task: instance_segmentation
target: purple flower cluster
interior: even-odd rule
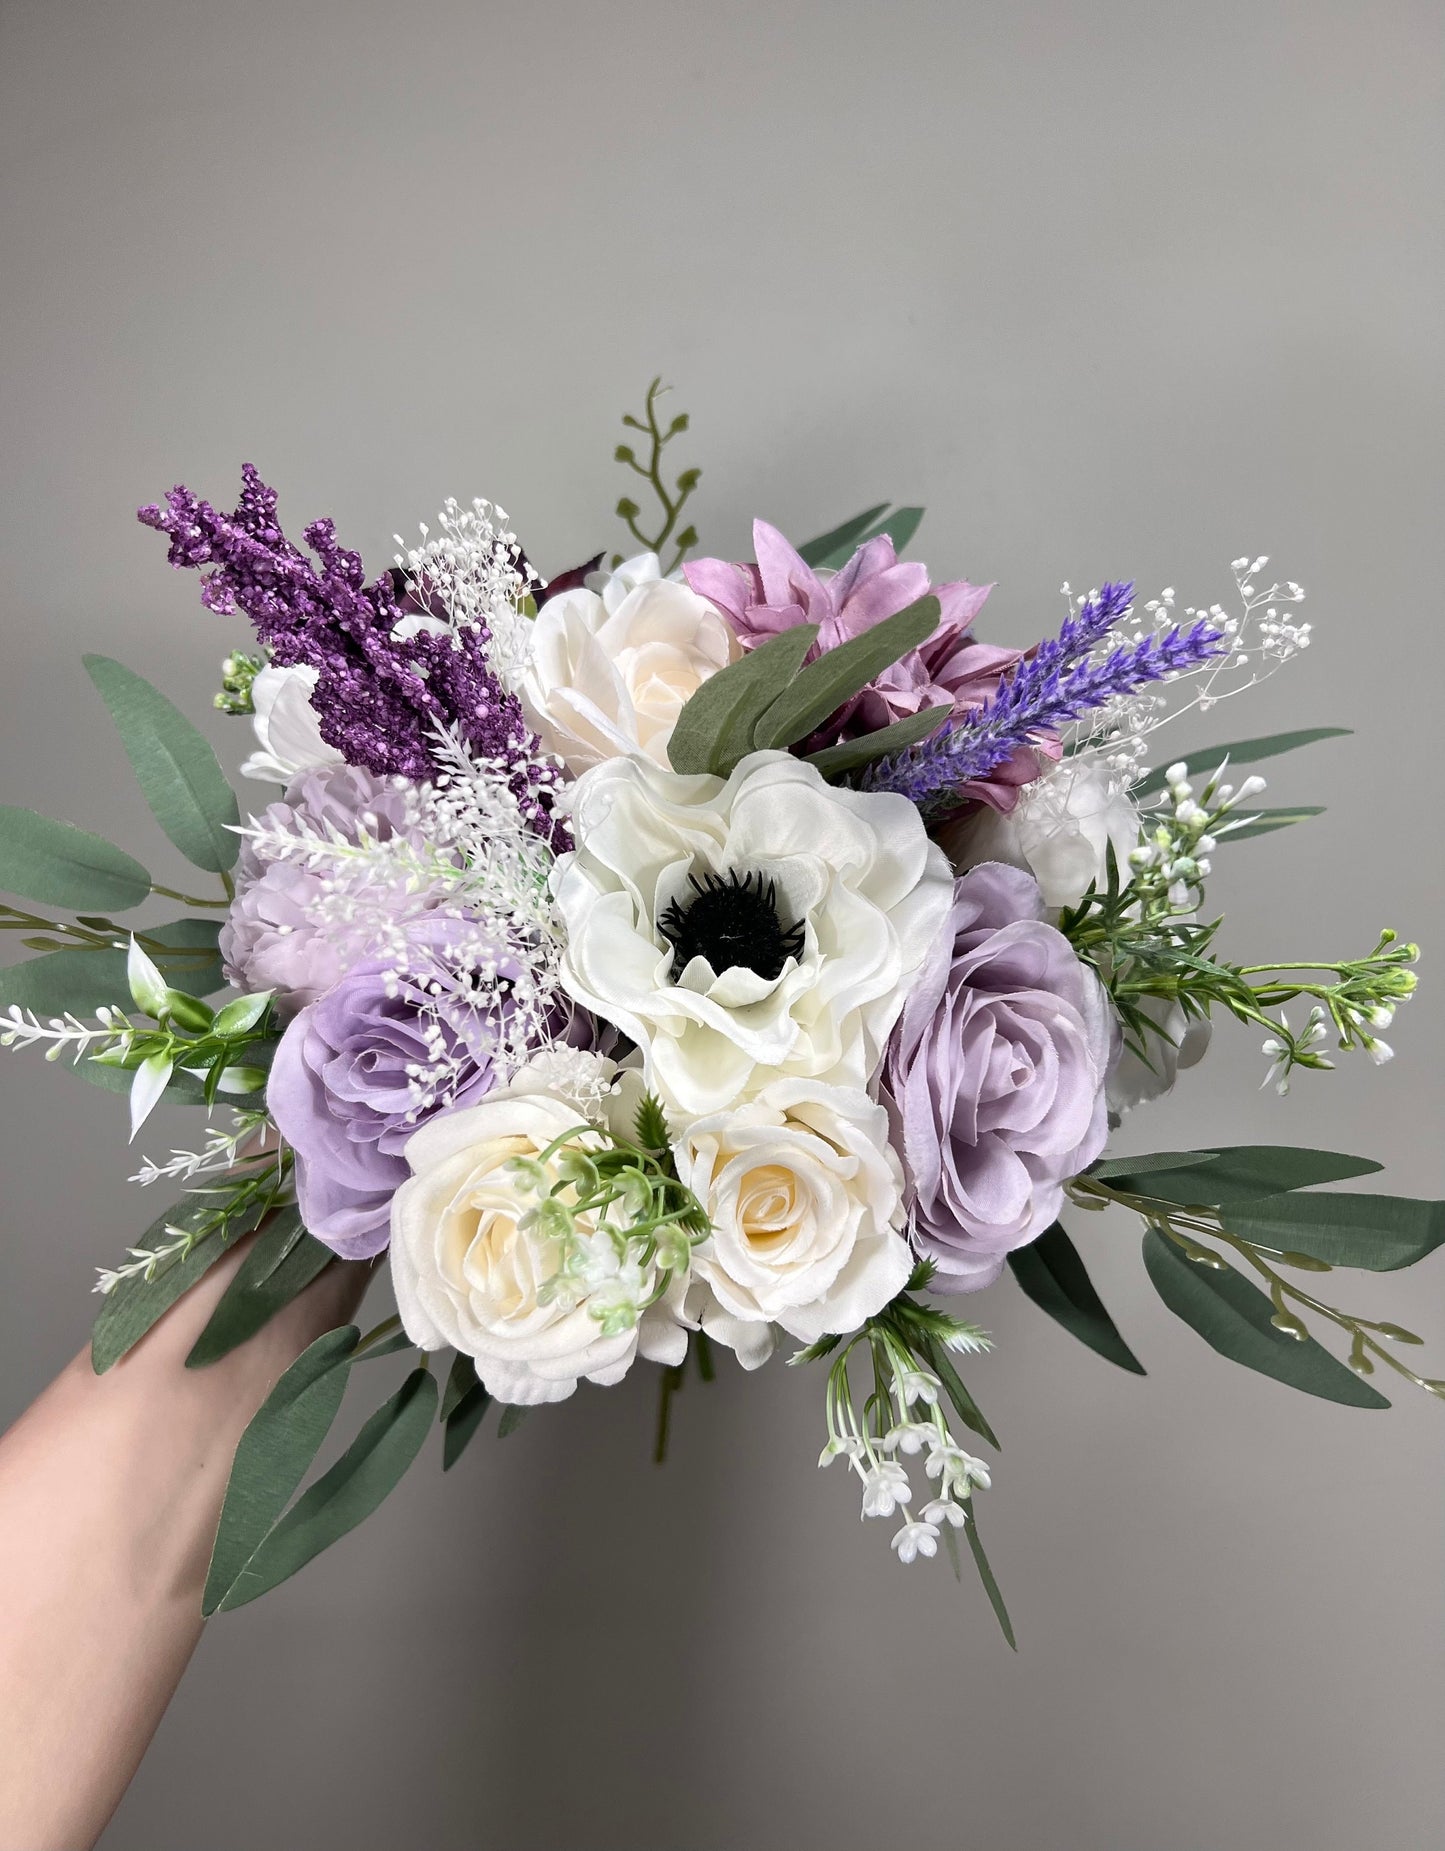
[[[819,631],[812,658],[853,639],[932,592],[941,606],[935,633],[841,706],[798,750],[807,752],[871,732],[930,707],[949,707],[958,715],[981,709],[996,692],[1005,673],[1020,660],[1020,652],[978,642],[970,630],[992,587],[961,580],[931,586],[926,565],[898,559],[891,539],[885,534],[868,541],[836,572],[814,571],[776,528],[761,520],[754,522],[755,565],[707,558],[689,562],[682,568],[691,588],[718,606],[748,649],[802,623],[816,623]],[[1027,747],[1005,754],[963,794],[1007,813],[1016,804],[1020,787],[1039,776],[1038,751]]]
[[[331,520],[317,520],[303,531],[316,563],[286,539],[277,520],[277,494],[246,464],[238,506],[226,516],[181,485],[169,491],[164,504],[139,509],[140,521],[168,535],[171,566],[205,571],[202,603],[219,614],[243,611],[279,666],[305,664],[319,671],[313,699],[323,738],[356,767],[423,780],[435,770],[433,736],[438,725],[455,727],[474,754],[516,767],[516,789],[531,822],[550,838],[554,833],[547,788],[538,789],[536,746],[515,696],[505,691],[487,664],[485,626],[465,636],[423,625],[396,629],[415,603],[389,572],[368,586],[359,554],[339,546]]]
[[[1043,644],[1011,674],[991,699],[974,714],[955,717],[928,741],[870,765],[859,780],[863,789],[903,793],[932,821],[957,808],[969,793],[964,787],[984,777],[1019,751],[1119,697],[1127,697],[1152,683],[1201,666],[1226,652],[1230,644],[1222,631],[1202,620],[1114,648],[1102,661],[1089,661],[1090,654],[1128,607],[1133,584],[1108,584],[1065,624],[1058,637]]]

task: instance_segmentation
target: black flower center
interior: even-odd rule
[[[778,915],[775,882],[756,873],[689,876],[693,897],[673,900],[657,922],[661,934],[675,948],[670,977],[677,982],[693,956],[705,957],[716,974],[742,965],[770,982],[781,974],[788,957],[801,958],[805,940],[803,923],[785,926]]]

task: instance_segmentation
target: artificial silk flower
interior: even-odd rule
[[[1091,755],[1065,759],[1018,792],[1018,801],[1007,814],[985,807],[939,827],[936,834],[958,873],[988,861],[1007,863],[1030,873],[1038,883],[1048,908],[1075,906],[1092,885],[1105,885],[1109,853],[1112,849],[1120,886],[1127,886],[1132,874],[1129,856],[1140,840],[1140,814],[1121,777]]]
[[[545,748],[558,756],[574,776],[606,759],[634,752],[667,767],[667,744],[680,711],[701,684],[740,655],[742,644],[721,614],[683,583],[664,577],[656,554],[644,554],[589,582],[547,598],[533,623],[517,686],[525,712]]]
[[[929,841],[913,805],[827,784],[815,768],[785,752],[757,752],[743,759],[728,778],[672,775],[637,757],[612,759],[582,775],[569,815],[577,848],[559,859],[553,888],[566,939],[560,980],[576,1002],[621,1029],[639,1048],[647,1084],[685,1118],[718,1112],[783,1076],[866,1088],[906,995],[951,905],[952,880],[942,851]]]
[[[694,1121],[673,1148],[679,1176],[707,1210],[713,1231],[695,1256],[688,1300],[689,1320],[736,1352],[744,1367],[756,1367],[772,1352],[774,1324],[803,1343],[857,1328],[901,1292],[915,1263],[904,1234],[903,1170],[889,1141],[887,1113],[863,1091],[805,1080],[771,1082],[754,1100]]]
[[[239,767],[244,777],[287,785],[300,773],[345,762],[342,754],[322,738],[319,717],[310,700],[318,681],[318,669],[301,664],[283,668],[269,663],[257,672],[252,683],[253,727],[258,747]]]
[[[566,1399],[582,1378],[605,1386],[619,1381],[639,1355],[673,1364],[682,1360],[688,1340],[665,1303],[647,1307],[659,1275],[618,1251],[610,1228],[593,1215],[577,1216],[570,1249],[536,1209],[551,1185],[561,1180],[563,1152],[593,1148],[595,1140],[579,1122],[575,1100],[531,1089],[536,1082],[523,1073],[515,1084],[491,1092],[477,1104],[439,1117],[415,1133],[404,1149],[412,1173],[393,1198],[390,1264],[398,1311],[407,1334],[426,1351],[450,1346],[472,1358],[481,1384],[499,1401],[527,1406]],[[529,1192],[518,1179],[518,1160],[542,1167],[539,1188]],[[605,1316],[620,1307],[637,1311],[626,1321]]]

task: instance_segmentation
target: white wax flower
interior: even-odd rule
[[[863,1088],[872,1080],[890,1029],[951,904],[953,884],[943,852],[929,841],[917,810],[905,797],[830,787],[815,768],[784,752],[758,752],[741,761],[729,778],[673,775],[638,757],[611,759],[583,774],[575,787],[571,819],[576,848],[557,862],[553,887],[567,936],[560,981],[574,1000],[622,1030],[640,1049],[647,1084],[685,1118],[723,1110],[777,1077],[794,1076]],[[728,935],[688,930],[674,941],[663,928],[667,918],[693,920],[700,885],[749,881],[758,900],[752,937],[772,935],[776,958],[759,957]]]
[[[245,777],[287,785],[303,771],[345,763],[343,756],[321,737],[318,717],[309,700],[319,678],[316,668],[302,665],[283,667],[268,665],[259,670],[252,685],[253,727],[259,749],[242,763],[241,772]]]
[[[861,1090],[783,1079],[766,1086],[755,1100],[692,1122],[674,1148],[679,1176],[706,1208],[714,1230],[695,1255],[686,1304],[689,1319],[736,1353],[745,1368],[758,1367],[772,1351],[774,1323],[802,1342],[854,1330],[889,1303],[906,1284],[914,1259],[901,1231],[904,1217],[903,1171],[889,1140],[887,1113]]]
[[[683,583],[663,577],[656,554],[644,554],[622,564],[595,589],[568,590],[544,602],[531,629],[516,687],[529,720],[546,749],[556,754],[574,775],[618,754],[639,753],[666,768],[668,740],[682,707],[704,681],[740,656],[741,644],[722,614]]]
[[[595,1312],[617,1303],[643,1301],[657,1284],[654,1272],[618,1255],[611,1239],[587,1214],[576,1218],[585,1269],[558,1291],[559,1242],[529,1216],[537,1199],[507,1167],[517,1158],[536,1160],[552,1141],[579,1126],[579,1102],[530,1088],[542,1082],[526,1071],[473,1106],[434,1119],[409,1139],[405,1154],[414,1174],[398,1189],[392,1206],[391,1272],[398,1310],[408,1337],[427,1350],[453,1347],[473,1358],[478,1378],[498,1401],[529,1406],[566,1399],[582,1378],[607,1386],[620,1380],[638,1355],[676,1365],[685,1356],[686,1334],[664,1306],[653,1307],[628,1328],[607,1332]]]
[[[1121,887],[1128,885],[1132,874],[1128,857],[1140,840],[1140,814],[1118,776],[1091,756],[1064,760],[1020,791],[1016,807],[1006,816],[988,808],[940,831],[939,837],[959,873],[986,861],[1001,861],[1033,874],[1048,906],[1056,909],[1075,905],[1093,883],[1104,884],[1108,851],[1112,845]]]

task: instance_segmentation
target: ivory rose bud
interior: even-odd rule
[[[772,1353],[774,1323],[802,1342],[855,1329],[890,1302],[905,1286],[914,1260],[901,1231],[904,1215],[902,1169],[889,1140],[888,1114],[862,1091],[784,1079],[768,1086],[751,1102],[696,1120],[673,1149],[680,1177],[708,1211],[713,1231],[696,1253],[686,1303],[690,1321],[736,1352],[744,1367],[757,1367]]]
[[[318,669],[305,665],[281,667],[269,664],[257,671],[252,685],[253,727],[258,749],[240,765],[242,776],[287,785],[302,772],[344,763],[343,755],[321,738],[319,718],[310,700],[318,679]]]
[[[656,554],[644,554],[620,566],[598,590],[575,587],[545,601],[532,627],[517,693],[540,740],[576,775],[606,759],[637,752],[660,766],[668,766],[667,745],[680,710],[703,682],[741,655],[741,645],[722,614],[684,584],[663,577]]]
[[[1129,884],[1132,873],[1128,857],[1140,841],[1140,813],[1118,776],[1095,760],[1083,757],[1064,761],[1021,790],[1017,804],[1007,815],[988,809],[939,830],[938,837],[958,872],[990,861],[1007,863],[1034,875],[1048,907],[1057,909],[1075,905],[1092,884],[1104,885],[1109,851],[1112,847],[1121,887]]]

